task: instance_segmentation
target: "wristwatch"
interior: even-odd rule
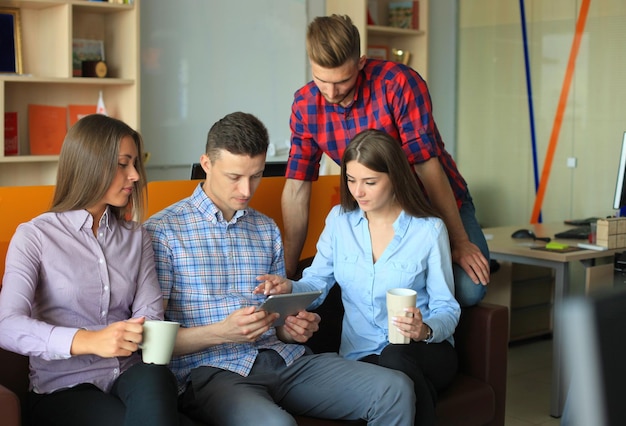
[[[422,341],[427,342],[431,341],[433,334],[431,327],[424,323],[424,324],[427,328],[427,333],[426,338]]]

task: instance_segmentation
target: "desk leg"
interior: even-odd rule
[[[554,265],[555,271],[554,305],[553,314],[553,354],[552,371],[551,390],[550,413],[551,417],[561,417],[566,395],[563,391],[563,374],[562,335],[562,329],[559,323],[560,319],[560,311],[563,299],[565,295],[569,294],[569,263],[565,262]]]

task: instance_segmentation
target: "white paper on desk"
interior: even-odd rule
[[[517,246],[534,248],[539,247],[545,247],[545,244],[540,244],[533,242],[520,242],[516,244]]]

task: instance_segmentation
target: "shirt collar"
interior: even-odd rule
[[[200,212],[203,215],[211,222],[225,222],[222,212],[206,194],[203,189],[202,186],[204,182],[200,182],[194,191],[191,197],[191,200],[193,204]],[[247,214],[249,210],[237,210],[229,223],[234,223]]]
[[[85,208],[80,210],[74,210],[65,212],[64,214],[68,219],[72,226],[75,231],[78,231],[83,228],[87,228],[91,230],[93,225],[93,217]],[[110,219],[111,217],[108,205],[100,219],[99,228],[105,227],[110,230]]]
[[[397,234],[403,234],[408,228],[412,219],[412,216],[408,215],[403,209],[393,224],[394,232]],[[350,221],[352,226],[355,227],[361,224],[367,224],[367,219],[364,212],[360,208],[353,211],[351,215]]]

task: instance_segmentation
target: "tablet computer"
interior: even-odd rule
[[[257,309],[266,311],[269,313],[279,313],[280,317],[275,321],[274,326],[280,326],[284,324],[284,320],[287,316],[296,314],[300,311],[304,310],[316,299],[322,294],[322,291],[311,291],[313,292],[292,293],[286,294],[270,295]]]

